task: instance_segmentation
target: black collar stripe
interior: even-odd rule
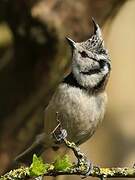
[[[96,93],[102,90],[104,90],[106,83],[108,75],[105,75],[99,83],[94,87],[90,89],[91,88],[85,87],[83,86],[78,83],[72,72],[67,76],[66,76],[62,82],[67,84],[67,85],[81,89],[83,89],[92,93]]]

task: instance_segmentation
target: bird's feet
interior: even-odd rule
[[[57,143],[61,143],[63,141],[65,141],[63,140],[67,137],[67,133],[66,129],[63,129],[60,121],[58,115],[59,115],[57,111],[56,115],[56,119],[58,123],[58,124],[52,132],[51,134],[52,134],[55,139]]]
[[[61,143],[67,136],[67,131],[64,129],[60,129],[58,134],[57,131],[53,132],[53,135],[57,142],[57,143]]]
[[[82,177],[82,179],[86,178],[87,177],[91,174],[93,169],[93,165],[91,161],[90,160],[86,160],[85,165],[86,163],[86,171]]]
[[[80,173],[80,170],[83,175],[82,178],[83,179],[87,177],[91,174],[92,174],[93,166],[92,162],[89,160],[87,158],[83,153],[79,152],[78,151],[76,156],[78,161],[77,166],[77,168]]]

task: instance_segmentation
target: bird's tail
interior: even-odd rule
[[[36,139],[30,147],[20,154],[15,158],[15,162],[17,162],[27,164],[31,164],[32,160],[33,154],[37,154],[35,155],[39,156],[43,153],[44,149],[45,135],[43,132],[42,134],[38,135]]]

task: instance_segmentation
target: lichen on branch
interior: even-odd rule
[[[66,169],[59,169],[55,168],[55,166],[53,162],[52,164],[48,164],[44,170],[44,171],[41,170],[36,167],[36,171],[34,168],[35,174],[32,174],[31,171],[31,167],[21,167],[17,169],[13,170],[12,170],[4,175],[0,177],[0,180],[14,180],[12,179],[20,180],[24,180],[26,179],[38,177],[39,175],[42,176],[50,176],[67,175],[78,175],[83,176],[84,174],[84,169],[81,170],[81,167],[78,172],[78,168],[73,164],[71,166],[71,163],[68,169],[66,166]],[[97,177],[101,179],[106,178],[114,178],[118,177],[125,178],[135,178],[135,168],[130,168],[126,167],[120,168],[98,168],[94,166],[89,176],[93,177]],[[83,163],[82,166],[83,168]],[[35,173],[36,172],[37,172],[37,174]],[[44,165],[46,165],[45,163]],[[56,166],[57,168],[57,165]]]
[[[77,175],[84,176],[86,173],[88,166],[87,168],[86,157],[80,151],[80,150],[75,144],[70,142],[65,139],[64,140],[64,141],[67,147],[73,150],[74,153],[78,160],[78,162],[77,164],[71,163],[68,156],[66,155],[62,158],[58,157],[53,163],[49,164],[43,163],[43,160],[35,155],[33,155],[33,161],[30,167],[21,167],[17,169],[11,171],[0,177],[0,180],[10,180],[14,179],[19,180],[23,180],[40,176],[49,176],[68,175]],[[120,168],[121,167],[113,168],[101,168],[94,166],[93,166],[91,171],[90,172],[89,176],[101,178],[99,179],[108,178],[114,177],[113,178],[117,177],[126,178],[135,178],[135,168],[130,168],[126,167]]]

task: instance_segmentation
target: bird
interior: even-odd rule
[[[28,161],[28,159],[32,159],[33,154],[40,156],[46,149],[51,148],[55,150],[59,149],[60,145],[56,141],[52,135],[52,131],[56,128],[58,124],[57,117],[57,112],[62,128],[66,129],[67,135],[67,139],[72,142],[76,143],[77,146],[87,141],[93,135],[104,116],[106,108],[107,101],[106,86],[110,75],[111,69],[111,62],[108,51],[105,47],[103,38],[101,30],[99,26],[92,17],[94,29],[88,40],[81,42],[76,42],[70,38],[66,38],[68,43],[71,48],[72,54],[71,70],[67,76],[62,79],[61,81],[44,111],[44,129],[42,133],[37,136],[35,140],[30,147],[23,152],[17,156],[15,160],[24,163]]]

